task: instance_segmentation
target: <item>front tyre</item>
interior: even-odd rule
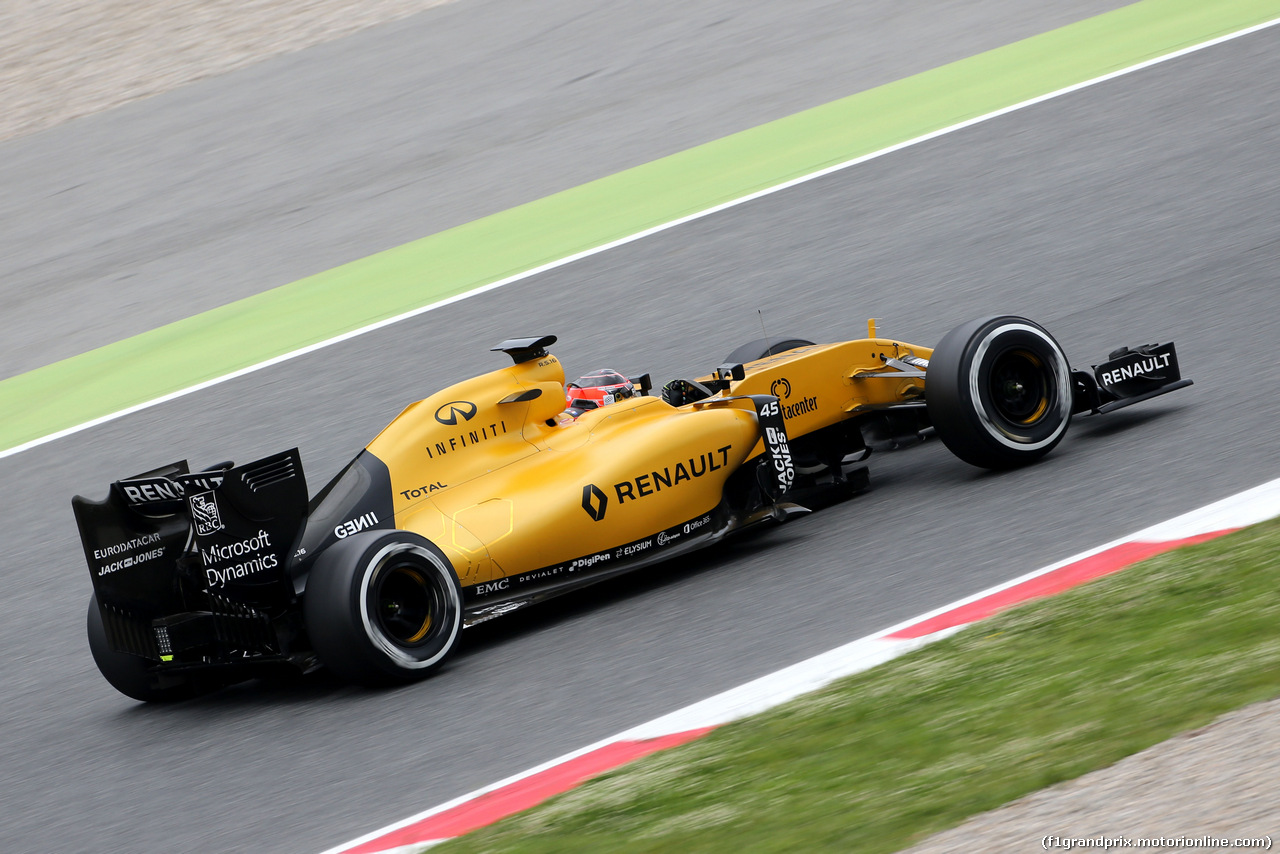
[[[422,679],[439,668],[456,647],[464,618],[459,581],[444,554],[426,539],[404,530],[362,532],[344,539],[323,552],[309,575],[303,601],[305,622],[313,646],[321,661],[340,678],[375,686]]]
[[[1072,407],[1072,389],[1069,364],[1060,346],[1046,330],[1029,320],[1014,316],[1000,316],[976,320],[953,329],[932,352],[926,378],[927,411],[939,437],[956,456],[973,465],[990,469],[1007,469],[1031,463],[1049,452],[1062,439],[1069,425]]]

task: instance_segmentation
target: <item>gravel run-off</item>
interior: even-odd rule
[[[400,19],[452,0],[131,0],[8,0],[0,4],[0,140],[40,131],[79,116],[95,113],[278,55],[300,50],[368,27]]]

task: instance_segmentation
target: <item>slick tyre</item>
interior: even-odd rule
[[[463,612],[459,581],[445,555],[427,540],[408,531],[366,531],[341,540],[321,554],[309,576],[303,602],[306,627],[313,646],[322,663],[342,679],[369,685],[383,685],[420,680],[437,670],[457,646],[462,626]]]
[[[95,594],[90,597],[87,618],[87,637],[92,656],[100,672],[110,685],[122,694],[139,701],[160,703],[184,700],[216,689],[221,683],[211,678],[198,678],[196,673],[184,678],[169,677],[160,682],[152,677],[147,660],[137,656],[116,651],[110,645]]]
[[[943,338],[930,357],[926,380],[927,411],[938,436],[957,457],[973,465],[989,469],[1007,469],[1031,463],[1049,452],[1064,437],[1071,418],[1072,390],[1068,362],[1060,346],[1046,330],[1027,319],[1014,316],[999,316],[976,320],[953,329]]]
[[[738,347],[726,357],[723,364],[743,364],[761,359],[803,346],[812,346],[814,342],[804,339],[784,337],[780,338],[764,338],[753,341]]]

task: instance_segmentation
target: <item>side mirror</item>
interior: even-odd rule
[[[718,380],[742,381],[745,377],[745,370],[742,363],[726,363],[714,369],[713,376]]]

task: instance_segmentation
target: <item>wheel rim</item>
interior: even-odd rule
[[[1009,422],[1022,426],[1033,425],[1043,418],[1050,408],[1050,391],[1053,381],[1053,376],[1044,361],[1028,350],[1019,348],[1007,351],[999,355],[992,364],[988,389],[992,405],[998,415]]]
[[[374,553],[363,558],[355,604],[356,615],[374,654],[382,659],[375,665],[389,673],[402,675],[435,667],[453,648],[462,626],[463,608],[456,578],[448,563],[431,548],[404,540],[386,542],[375,548]]]
[[[378,631],[389,641],[397,646],[408,649],[428,642],[439,623],[445,604],[443,592],[435,581],[437,573],[430,573],[396,555],[377,574],[371,591],[372,609]]]
[[[440,606],[439,593],[417,566],[395,565],[380,573],[374,592],[374,606],[379,628],[394,643],[406,647],[421,643],[430,633]]]

